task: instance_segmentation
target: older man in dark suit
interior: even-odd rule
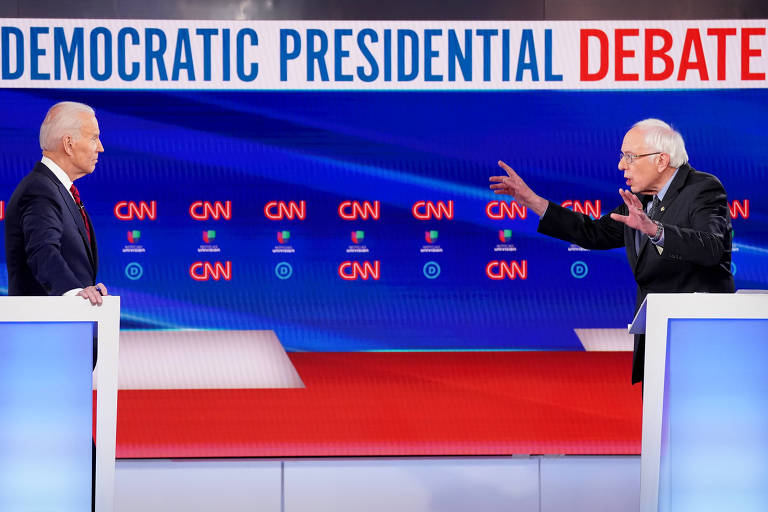
[[[41,126],[40,141],[43,157],[17,187],[7,205],[5,229],[6,251],[10,295],[78,295],[94,304],[100,304],[108,291],[102,283],[95,284],[98,262],[96,239],[92,224],[82,202],[74,181],[93,172],[99,155],[104,149],[99,138],[99,128],[93,109],[81,103],[61,102],[50,108]]]
[[[624,202],[608,215],[596,220],[585,215],[566,209],[535,194],[515,172],[503,162],[498,162],[508,175],[490,177],[491,187],[496,194],[508,194],[540,216],[538,232],[573,243],[588,249],[609,249],[624,246],[637,283],[637,309],[648,293],[711,292],[734,293],[734,281],[730,270],[731,256],[731,227],[725,189],[715,176],[694,170],[690,165],[682,136],[667,124],[657,119],[646,119],[635,124],[624,137],[618,167],[623,173],[629,190],[618,190]],[[635,336],[632,382],[642,382],[644,365],[644,336]]]
[[[95,233],[74,181],[93,172],[99,155],[104,149],[99,138],[99,126],[92,108],[84,104],[73,102],[61,102],[50,108],[40,128],[40,144],[43,156],[30,173],[19,183],[7,205],[5,232],[9,295],[78,295],[96,305],[102,304],[102,296],[109,294],[103,283],[95,284],[98,262]],[[95,505],[95,443],[92,452],[92,511]],[[93,364],[95,368],[97,354],[97,343],[94,337]]]

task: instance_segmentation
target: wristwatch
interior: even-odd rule
[[[650,237],[649,237],[651,242],[655,244],[659,242],[660,241],[663,234],[663,226],[661,222],[657,221],[653,221],[657,226],[657,230],[654,236]]]

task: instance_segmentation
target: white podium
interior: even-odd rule
[[[732,510],[747,511],[768,511],[768,294],[649,294],[632,324],[630,333],[646,333],[641,471],[641,512],[694,511],[698,512]]]
[[[0,297],[0,510],[89,510],[91,499],[93,340],[98,339],[98,369],[96,421],[95,511],[111,512],[113,508],[115,456],[118,350],[120,315],[120,297],[104,297],[103,306],[93,306],[81,297]]]

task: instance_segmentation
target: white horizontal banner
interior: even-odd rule
[[[768,20],[467,22],[463,21],[207,21],[0,19],[0,87],[18,88],[201,89],[265,90],[460,90],[765,88],[768,69]]]

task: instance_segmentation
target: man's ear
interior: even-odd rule
[[[670,158],[669,154],[665,153],[660,153],[658,156],[657,167],[657,171],[660,173],[668,167],[670,162]]]
[[[70,156],[73,154],[72,142],[72,138],[70,135],[66,135],[62,137],[62,142],[65,153]]]

